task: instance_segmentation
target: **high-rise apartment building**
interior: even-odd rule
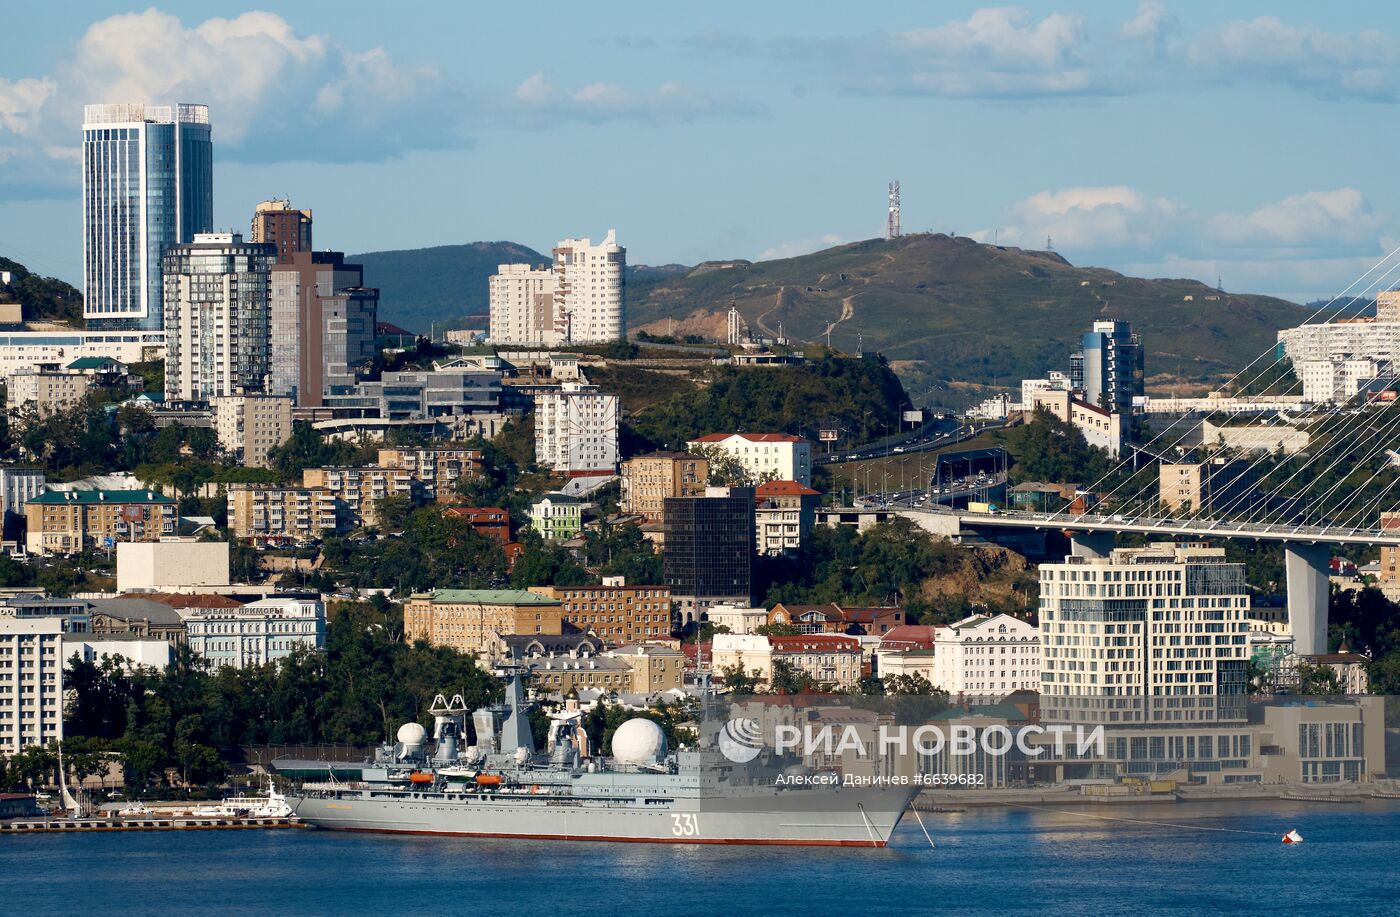
[[[212,402],[215,429],[222,447],[237,457],[244,467],[270,467],[269,454],[271,450],[287,441],[293,432],[292,403],[290,397],[269,395],[241,395],[214,398]]]
[[[11,756],[33,746],[41,747],[63,739],[63,716],[64,618],[57,616],[35,618],[0,617],[0,755]]]
[[[1134,397],[1144,395],[1144,370],[1143,347],[1139,336],[1133,333],[1129,322],[1113,320],[1094,321],[1091,331],[1083,333],[1081,349],[1071,361],[1071,382],[1075,390],[1080,391],[1085,402],[1115,413],[1131,413]]]
[[[208,109],[206,105],[181,103],[173,107],[138,104],[92,104],[84,107],[82,159],[82,185],[84,232],[84,317],[89,330],[161,330],[164,317],[163,257],[170,245],[191,242],[196,234],[212,230],[212,148]]]
[[[575,343],[596,343],[624,339],[626,331],[625,300],[626,249],[617,244],[615,231],[610,229],[603,242],[594,246],[590,239],[570,239],[562,241],[553,249],[555,286],[554,297],[559,322],[563,325],[565,340]]]
[[[273,245],[276,250],[276,260],[278,264],[288,263],[296,252],[310,252],[312,248],[312,211],[293,208],[288,200],[274,200],[262,201],[256,206],[250,229],[251,242]]]
[[[582,383],[564,382],[558,391],[543,392],[535,397],[535,459],[541,464],[573,476],[614,473],[618,460],[618,396],[599,392],[597,386]]]
[[[495,344],[515,344],[549,346],[567,342],[562,317],[556,306],[556,277],[552,270],[527,264],[502,264],[490,279],[489,296],[489,340]]]
[[[1182,698],[1242,698],[1247,691],[1249,597],[1242,564],[1226,562],[1223,549],[1163,544],[1113,550],[1107,558],[1067,557],[1063,563],[1040,566],[1041,698],[1120,698],[1124,719],[1135,710],[1150,717],[1161,713],[1185,720],[1194,712],[1217,710],[1214,700],[1194,707]]]
[[[201,233],[191,243],[172,246],[166,253],[164,270],[166,353],[165,387],[167,400],[207,402],[217,397],[265,391],[269,366],[269,283],[273,249],[269,245],[244,243],[241,234]]]
[[[755,491],[749,487],[710,487],[703,496],[666,498],[664,502],[665,531],[664,582],[679,610],[681,623],[694,622],[707,607],[718,603],[749,605],[752,601],[752,569],[755,541],[754,518]]]
[[[321,406],[331,386],[350,386],[356,382],[356,370],[376,356],[375,338],[379,290],[363,287],[363,270],[359,264],[346,264],[343,253],[297,250],[271,268],[270,293],[270,392],[293,397],[298,406]]]

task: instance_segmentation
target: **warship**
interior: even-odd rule
[[[696,749],[668,751],[664,733],[654,721],[639,717],[624,722],[612,736],[610,757],[593,756],[576,702],[550,717],[546,750],[536,752],[527,715],[521,668],[506,665],[506,703],[470,713],[476,743],[468,746],[467,709],[460,696],[435,699],[432,740],[421,723],[405,723],[397,732],[397,741],[380,747],[355,781],[336,780],[307,781],[286,797],[298,819],[324,829],[458,836],[656,843],[852,846],[883,847],[920,788],[916,786],[846,786],[797,762],[753,749],[738,755],[722,754],[723,743],[700,741]]]

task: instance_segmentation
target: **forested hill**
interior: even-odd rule
[[[80,324],[82,320],[83,298],[81,292],[66,282],[32,273],[24,265],[0,256],[0,272],[10,272],[12,281],[7,285],[0,287],[0,301],[21,302],[24,320],[34,322],[42,321],[65,322]]]

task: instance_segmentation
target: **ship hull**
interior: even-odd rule
[[[829,794],[786,793],[760,797],[655,800],[655,809],[633,804],[593,804],[578,801],[450,799],[425,793],[420,796],[342,793],[329,796],[288,797],[300,819],[316,827],[337,830],[446,836],[645,843],[883,847],[918,789],[893,787],[876,789],[855,789]]]

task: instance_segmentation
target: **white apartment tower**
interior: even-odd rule
[[[489,336],[492,344],[516,344],[538,346],[551,346],[566,342],[566,329],[556,305],[556,275],[547,267],[533,267],[528,264],[502,264],[490,279],[489,301],[490,305]]]
[[[573,343],[599,343],[624,339],[626,331],[625,300],[626,249],[616,243],[615,230],[610,230],[602,243],[594,246],[589,239],[568,239],[560,242],[553,251],[555,286],[554,297],[556,312],[563,326],[566,340]]]
[[[1243,695],[1247,690],[1246,675],[1249,599],[1242,564],[1225,562],[1223,549],[1161,544],[1140,548],[1115,549],[1105,558],[1070,556],[1062,563],[1040,566],[1041,698],[1136,698],[1160,708],[1182,699]]]
[[[63,618],[55,616],[31,618],[0,617],[0,755],[12,755],[32,746],[43,746],[63,738]]]
[[[537,395],[535,401],[535,449],[537,462],[572,476],[615,473],[618,460],[618,397],[613,394],[602,394],[595,385],[567,382],[562,384],[559,391]]]
[[[84,286],[84,316],[88,330],[160,330],[163,317],[162,259],[168,246],[191,241],[195,234],[212,230],[212,147],[207,105],[181,103],[173,107],[137,104],[87,104],[84,109],[82,167]]]
[[[276,252],[273,246],[259,243],[244,244],[240,234],[200,233],[189,243],[168,248],[164,264],[166,358],[166,398],[171,401],[208,402],[215,398],[265,391],[268,376],[270,339],[269,306],[270,269]]]

